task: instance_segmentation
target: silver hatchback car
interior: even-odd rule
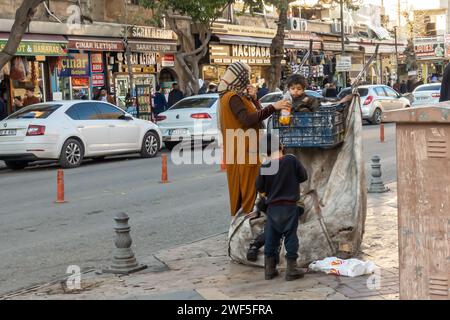
[[[381,122],[383,112],[397,109],[407,108],[411,106],[410,100],[404,96],[401,95],[391,88],[385,85],[365,85],[357,87],[361,98],[361,108],[363,119],[368,121],[372,124],[380,124]],[[351,88],[345,88],[340,92],[338,97],[341,98],[350,92]]]

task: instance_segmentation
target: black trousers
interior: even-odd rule
[[[301,208],[296,205],[269,205],[267,212],[267,219],[264,234],[265,232],[265,239],[264,254],[268,257],[277,257],[281,239],[284,237],[284,243],[286,251],[286,259],[297,259],[298,257],[299,242],[297,234],[299,216],[303,213]]]

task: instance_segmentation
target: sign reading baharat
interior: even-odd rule
[[[24,41],[20,43],[15,55],[22,56],[38,56],[36,55],[45,56],[62,56],[67,54],[66,44],[62,43],[44,42],[28,42]],[[0,40],[0,51],[2,51],[6,45],[7,41]]]

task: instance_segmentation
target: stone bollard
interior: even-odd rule
[[[114,219],[116,222],[116,227],[114,228],[116,233],[115,240],[115,248],[113,252],[113,259],[111,267],[106,269],[102,271],[106,273],[123,274],[128,274],[142,270],[148,267],[138,263],[131,248],[132,240],[130,233],[130,227],[128,224],[129,216],[125,213],[122,212],[117,214],[117,215]]]
[[[370,193],[382,193],[390,191],[390,189],[384,185],[384,184],[381,178],[382,174],[381,170],[380,157],[376,156],[372,157],[372,168],[370,188],[369,186],[368,191]]]

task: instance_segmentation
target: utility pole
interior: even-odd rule
[[[341,56],[343,59],[345,52],[345,43],[344,38],[345,40],[344,21],[344,5],[343,1],[345,0],[340,0],[340,9],[341,29]],[[344,70],[343,75],[343,88],[347,87],[346,86],[347,81],[346,77],[346,73]]]
[[[394,26],[394,30],[395,34],[394,33],[395,41],[395,50],[396,68],[396,76],[398,80],[399,78],[399,61],[398,52],[398,41],[397,32],[398,26]]]

